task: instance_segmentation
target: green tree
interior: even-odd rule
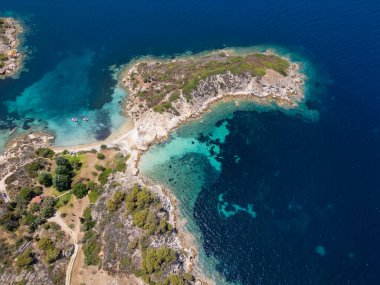
[[[44,197],[41,204],[40,209],[40,213],[39,217],[43,220],[45,220],[55,215],[55,207],[56,201],[54,198],[50,197]]]
[[[56,170],[55,168],[55,173],[58,175],[70,175],[71,173],[70,169],[69,169],[65,166],[61,165],[57,165]]]
[[[38,178],[38,182],[42,185],[46,187],[51,187],[53,184],[53,179],[51,173],[47,172],[43,172],[39,174]]]
[[[53,243],[51,239],[47,237],[45,237],[41,238],[38,242],[37,245],[40,250],[45,250],[54,246]]]
[[[83,215],[80,219],[82,225],[81,230],[83,231],[87,231],[91,229],[95,226],[95,221],[92,220],[91,209],[91,205],[84,210]]]
[[[26,213],[28,214],[25,214],[22,220],[24,224],[29,226],[32,231],[35,231],[38,227],[40,223],[40,221],[37,216],[34,215],[30,213]]]
[[[84,262],[86,266],[93,265],[97,265],[100,261],[99,254],[101,250],[101,245],[98,241],[98,235],[92,230],[90,230],[85,233],[85,235],[83,239],[83,252],[85,256]]]
[[[20,192],[18,197],[17,198],[18,201],[24,201],[29,202],[32,198],[36,196],[36,193],[33,188],[29,187],[23,187]]]
[[[53,246],[48,248],[45,251],[45,262],[49,264],[52,263],[57,260],[60,254],[60,251],[56,248]]]
[[[38,175],[38,171],[42,170],[44,167],[43,160],[39,159],[36,160],[26,165],[25,164],[25,168],[30,178],[36,178]]]
[[[55,154],[54,151],[49,148],[43,148],[45,147],[41,148],[40,148],[35,151],[36,155],[46,158],[51,158],[49,159],[53,158],[54,154]]]
[[[109,200],[108,198],[107,205],[107,210],[111,212],[113,212],[117,210],[121,205],[125,198],[125,193],[124,193],[120,191],[115,191],[113,195]]]
[[[53,184],[59,192],[64,191],[70,189],[71,183],[71,179],[68,175],[56,174],[56,175],[53,179]]]
[[[16,267],[23,269],[29,269],[33,263],[34,261],[34,255],[32,251],[32,249],[28,249],[18,256],[16,261],[15,263]]]
[[[76,197],[80,199],[86,196],[89,190],[86,186],[86,185],[81,182],[79,182],[73,186],[73,193]]]
[[[112,172],[112,169],[110,168],[108,168],[103,171],[103,172],[99,174],[98,179],[101,184],[101,185],[105,185],[107,183],[108,179],[108,178]]]
[[[132,217],[134,225],[139,227],[141,228],[145,228],[145,224],[149,213],[149,210],[148,209],[145,209],[138,211],[134,213]]]
[[[177,260],[176,252],[173,250],[167,247],[163,247],[159,248],[148,248],[142,262],[142,268],[146,274],[151,274],[156,272],[160,272],[168,268],[171,264]]]
[[[105,155],[101,153],[99,153],[98,152],[97,157],[99,160],[104,160],[105,159]]]
[[[163,285],[184,285],[188,284],[183,276],[177,275],[172,274],[164,280]]]
[[[66,158],[62,156],[58,156],[56,159],[56,164],[59,166],[64,166],[68,168],[66,169],[72,170],[72,167],[70,161]]]

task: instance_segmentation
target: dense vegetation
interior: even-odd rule
[[[93,229],[96,223],[93,220],[91,214],[91,208],[89,207],[85,209],[85,210],[81,219],[81,223],[82,225],[81,230],[85,232],[83,240],[82,239],[83,245],[83,252],[85,256],[84,261],[85,265],[97,265],[100,263],[100,259],[99,254],[101,250],[101,245],[99,241],[99,237],[97,233]]]
[[[95,165],[96,174],[100,183],[90,179],[87,169],[87,176],[83,177],[83,168],[88,168],[86,161],[87,157],[81,154],[70,155],[66,152],[57,154],[46,148],[37,150],[35,160],[23,167],[21,172],[6,182],[11,184],[15,181],[21,181],[20,187],[15,189],[17,193],[16,197],[10,204],[0,200],[0,226],[7,232],[16,234],[20,239],[15,246],[11,247],[0,239],[0,253],[11,256],[3,262],[9,267],[26,270],[32,270],[37,263],[44,263],[51,272],[51,277],[55,284],[61,284],[64,280],[64,271],[55,270],[56,266],[64,265],[63,260],[67,248],[63,248],[63,240],[65,236],[61,231],[58,225],[47,221],[59,209],[61,218],[65,218],[68,210],[80,199],[88,197],[91,204],[83,212],[80,218],[81,229],[84,233],[81,243],[84,256],[84,265],[89,266],[103,266],[104,252],[103,233],[99,228],[91,213],[95,203],[102,194],[105,189],[113,189],[109,198],[104,203],[106,210],[104,214],[108,220],[114,215],[121,215],[138,235],[124,236],[127,241],[124,252],[118,256],[120,270],[125,273],[133,273],[141,277],[149,284],[165,285],[174,284],[182,285],[189,284],[192,276],[176,269],[181,254],[170,247],[154,244],[154,240],[161,239],[167,239],[173,232],[173,227],[168,221],[168,214],[155,194],[144,187],[136,185],[130,189],[123,189],[112,180],[105,186],[111,173],[125,172],[128,156],[114,152],[114,156],[109,156],[109,150],[105,147],[101,149],[105,158],[99,160],[96,151],[88,154],[100,164]],[[24,176],[28,179],[19,180],[17,175]],[[120,222],[116,227],[125,227]],[[111,255],[118,255],[116,251]],[[73,228],[74,224],[68,225]],[[59,195],[59,199],[54,197]]]
[[[170,267],[171,263],[175,262],[177,258],[176,256],[176,252],[173,250],[169,248],[165,247],[160,247],[162,248],[150,248],[145,252],[144,253],[142,264],[142,269],[145,274],[150,274],[154,273],[161,272]]]
[[[84,155],[70,155],[66,152],[57,155],[50,148],[40,148],[35,151],[35,160],[16,170],[6,181],[7,189],[11,194],[12,202],[7,203],[0,199],[0,224],[1,230],[18,237],[17,242],[14,246],[10,246],[8,242],[3,242],[0,236],[0,252],[7,253],[7,258],[1,270],[14,267],[19,269],[32,270],[35,264],[42,262],[49,266],[48,270],[53,270],[57,264],[63,263],[55,263],[62,259],[62,245],[66,244],[62,240],[65,236],[57,225],[47,222],[48,219],[54,215],[57,209],[67,204],[73,195],[80,199],[88,195],[91,202],[95,202],[102,192],[102,187],[94,181],[81,178],[81,169]],[[91,212],[89,208],[84,211],[82,219],[82,229],[86,231],[83,241],[83,250],[85,254],[85,262],[89,265],[98,264],[100,260],[98,256],[100,249],[99,236],[92,230],[95,223],[91,217]],[[49,273],[55,284],[61,284],[64,279],[60,270],[55,270]],[[56,193],[54,188],[59,191],[69,190],[58,199],[51,193]],[[60,268],[64,270],[64,266]]]
[[[73,175],[74,177],[73,167],[67,158],[66,158],[62,156],[58,156],[56,159],[56,164],[55,175],[53,179],[53,183],[55,187],[58,191],[64,191],[70,189],[72,181]]]
[[[157,213],[160,209],[160,205],[157,199],[153,195],[152,193],[145,188],[141,188],[136,185],[131,192],[126,199],[126,212],[132,216],[132,220],[134,225],[138,227],[147,230],[148,235],[157,234],[169,234],[172,230],[172,226],[164,218],[158,217]]]

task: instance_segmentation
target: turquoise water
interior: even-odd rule
[[[203,264],[216,279],[243,284],[378,284],[380,268],[379,258],[380,214],[380,182],[378,178],[380,155],[379,77],[380,61],[380,6],[378,1],[353,0],[307,1],[183,0],[153,1],[84,1],[14,0],[0,2],[0,14],[17,14],[29,28],[24,45],[31,52],[19,79],[0,80],[0,149],[9,138],[9,132],[16,127],[13,135],[34,129],[46,129],[57,133],[57,143],[62,145],[94,141],[106,137],[125,120],[120,114],[119,100],[124,95],[117,87],[113,66],[118,67],[140,56],[172,56],[189,52],[193,53],[233,46],[248,47],[260,45],[284,47],[285,52],[302,61],[311,80],[307,90],[309,99],[299,114],[251,107],[235,109],[234,103],[218,107],[201,121],[194,122],[178,130],[168,143],[154,147],[147,155],[155,162],[153,168],[142,167],[151,178],[171,187],[181,203],[181,210],[200,247]],[[71,123],[73,117],[89,116],[89,122]],[[307,62],[313,62],[313,68],[308,68]],[[308,108],[319,111],[306,112]]]
[[[44,125],[45,129],[56,134],[55,145],[60,146],[71,146],[90,142],[107,138],[111,132],[121,126],[127,120],[122,114],[122,110],[120,102],[125,98],[126,92],[121,87],[115,86],[111,95],[111,101],[105,104],[99,109],[91,109],[89,99],[91,88],[88,77],[90,68],[93,62],[94,53],[90,52],[84,54],[79,56],[75,55],[70,55],[59,62],[53,69],[46,73],[37,81],[23,90],[23,92],[13,101],[8,101],[5,103],[8,109],[8,112],[17,114],[20,118],[25,118],[22,123],[25,130],[30,128],[34,125],[24,125],[25,119],[38,120],[39,126]],[[6,129],[2,136],[5,137],[9,134]],[[71,118],[77,118],[79,122],[73,122]],[[20,126],[14,126],[20,129]],[[89,120],[82,120],[86,118]]]
[[[142,156],[139,167],[143,175],[169,188],[179,200],[182,217],[187,221],[186,227],[189,232],[193,234],[200,249],[200,259],[201,267],[205,274],[219,284],[234,284],[231,280],[227,282],[221,273],[216,270],[219,262],[214,256],[206,254],[202,246],[204,242],[201,230],[194,216],[194,210],[198,197],[204,188],[211,187],[219,178],[222,173],[223,153],[221,146],[226,143],[226,139],[229,135],[229,122],[237,111],[264,113],[280,109],[275,106],[264,106],[249,102],[240,101],[238,102],[220,103],[213,107],[212,111],[205,114],[200,118],[185,125],[176,130],[168,141],[154,146]],[[240,204],[228,201],[224,196],[227,192],[219,193],[218,199],[215,205],[219,217],[230,218],[239,213],[245,213],[254,219],[258,216],[254,205],[250,200]],[[290,110],[281,110],[286,116],[295,117],[311,124],[318,121],[318,112],[302,108],[297,112]],[[237,165],[241,158],[237,155],[233,157]]]

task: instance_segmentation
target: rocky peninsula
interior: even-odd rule
[[[51,138],[49,134],[30,134],[11,143],[5,153],[0,156],[0,190],[3,194],[1,199],[0,226],[5,229],[0,237],[0,251],[12,253],[6,265],[0,268],[0,281],[5,281],[12,275],[12,282],[56,284],[156,284],[162,285],[187,284],[215,284],[204,277],[198,262],[198,252],[192,236],[184,229],[185,222],[180,218],[177,200],[168,189],[153,183],[139,173],[138,163],[141,156],[152,145],[169,138],[172,131],[181,125],[200,116],[219,101],[230,101],[249,100],[257,104],[294,110],[303,103],[305,77],[300,71],[300,66],[271,52],[261,53],[257,52],[241,54],[231,50],[222,50],[198,55],[168,59],[139,59],[126,66],[120,74],[120,83],[129,93],[124,103],[129,122],[129,128],[105,141],[94,144],[72,147],[66,149],[50,147]],[[55,231],[48,231],[53,227],[63,231],[64,242],[56,237]],[[22,240],[17,243],[11,241],[15,234]],[[63,276],[65,267],[66,281],[58,276]],[[73,241],[73,251],[68,245]],[[52,256],[52,251],[60,253]],[[24,198],[19,198],[21,192]],[[46,241],[43,246],[41,240]]]
[[[20,23],[13,18],[6,17],[8,18],[0,18],[0,78],[10,77],[15,75],[21,66],[21,62],[22,56],[19,49],[20,47],[19,36],[22,31],[22,27]]]

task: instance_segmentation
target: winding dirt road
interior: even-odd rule
[[[76,256],[77,258],[78,248],[79,250],[78,240],[75,232],[67,226],[65,222],[59,217],[59,213],[57,212],[55,216],[49,219],[50,222],[54,222],[58,224],[62,229],[65,232],[72,238],[74,245],[74,251],[72,255],[66,271],[66,274],[65,285],[71,285],[71,278],[73,266],[75,262]]]

